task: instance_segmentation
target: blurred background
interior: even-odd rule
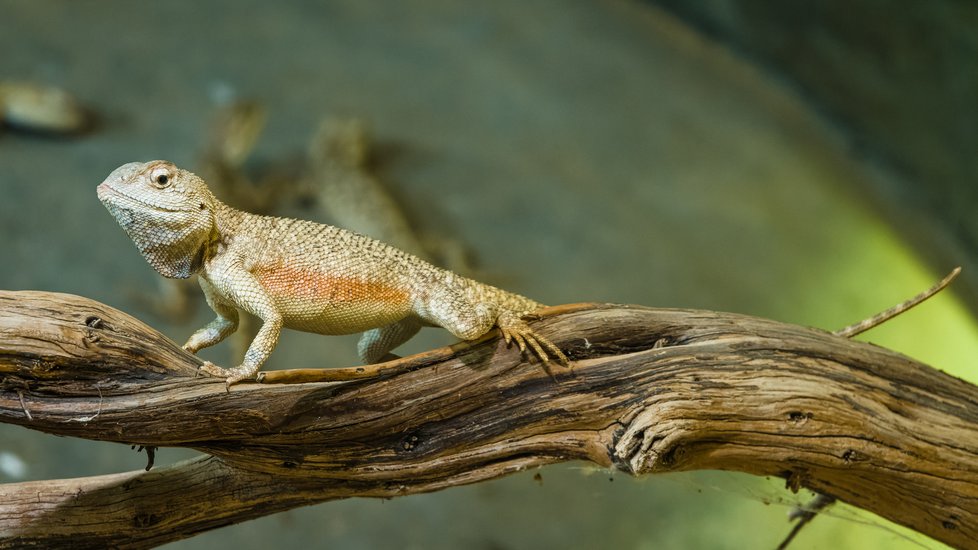
[[[327,222],[348,209],[349,196],[329,193],[314,137],[323,117],[350,117],[369,129],[368,161],[351,168],[379,182],[423,241],[464,252],[432,256],[481,279],[550,304],[601,301],[733,311],[832,330],[871,315],[923,290],[958,264],[966,269],[950,291],[862,337],[976,382],[978,259],[978,4],[947,0],[923,2],[869,0],[808,2],[630,0],[452,2],[447,0],[298,2],[40,2],[8,0],[0,8],[0,102],[9,125],[0,132],[0,288],[78,293],[135,314],[180,343],[212,317],[195,289],[188,293],[160,279],[97,200],[94,188],[116,165],[163,158],[190,169],[212,170],[218,145],[241,135],[245,154],[233,158],[220,193],[230,204]],[[169,548],[256,548],[307,545],[338,548],[774,548],[790,530],[786,512],[810,495],[791,495],[781,481],[721,472],[696,472],[636,479],[576,462],[433,494],[389,500],[348,500],[299,509],[172,543]],[[82,476],[143,468],[146,458],[123,445],[57,438],[12,426],[0,426],[0,482]],[[806,528],[792,548],[936,548],[941,546],[870,515],[837,506]],[[287,331],[266,368],[336,367],[356,364],[355,337],[321,337]],[[23,84],[64,89],[95,117],[85,129],[62,135],[19,111]],[[243,100],[262,110],[261,133],[222,124],[223,116]],[[400,350],[409,353],[452,341],[446,334],[430,329]],[[233,342],[202,353],[222,365],[235,362]],[[191,451],[159,449],[157,465],[193,456]]]

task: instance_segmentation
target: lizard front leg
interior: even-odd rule
[[[182,347],[186,350],[194,354],[201,349],[218,344],[237,330],[239,322],[239,314],[236,308],[232,305],[223,301],[213,288],[205,279],[201,278],[200,285],[204,292],[207,303],[217,314],[216,318],[205,326],[194,333]]]
[[[213,376],[226,378],[226,386],[231,385],[241,381],[254,378],[261,366],[267,359],[277,344],[283,323],[281,316],[276,312],[263,318],[263,325],[249,347],[241,365],[230,369],[225,369],[208,362],[203,365],[200,370]]]
[[[226,285],[227,299],[263,320],[263,325],[249,347],[241,365],[230,369],[225,369],[208,362],[201,367],[200,371],[213,376],[225,378],[228,387],[233,384],[254,377],[275,348],[283,325],[283,319],[271,297],[257,279],[250,272],[239,266],[233,266],[220,274],[231,283]],[[215,304],[220,304],[222,300],[215,300]]]

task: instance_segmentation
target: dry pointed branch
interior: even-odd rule
[[[835,335],[847,338],[851,338],[884,323],[893,318],[917,306],[947,287],[961,273],[961,267],[956,267],[940,281],[928,289],[911,298],[873,316],[833,332]]]
[[[213,455],[154,471],[0,486],[0,545],[148,546],[300,505],[353,496],[389,497],[428,491],[494,478],[535,465],[581,459],[634,474],[700,469],[724,469],[787,478],[792,484],[825,493],[953,545],[966,546],[978,538],[978,388],[888,350],[807,328],[733,314],[592,304],[554,308],[533,326],[564,348],[576,363],[572,374],[557,370],[555,380],[494,338],[432,351],[374,368],[369,379],[291,384],[243,384],[226,393],[221,379],[193,378],[199,361],[161,335],[126,314],[84,298],[40,292],[0,292],[0,420],[55,434],[152,446],[187,446]]]
[[[880,325],[917,306],[947,287],[961,273],[961,267],[956,267],[948,275],[928,289],[905,301],[865,319],[832,332],[835,336],[850,338]],[[785,549],[807,524],[811,522],[820,512],[834,503],[836,499],[829,495],[818,493],[808,504],[794,509],[789,518],[798,521],[777,548],[781,550]]]

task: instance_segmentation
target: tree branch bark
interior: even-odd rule
[[[140,321],[98,302],[75,296],[40,292],[0,292],[0,421],[55,434],[142,445],[192,447],[210,455],[153,471],[0,485],[0,546],[145,547],[302,505],[355,496],[393,497],[486,480],[542,464],[581,459],[636,475],[681,470],[718,469],[785,478],[789,486],[822,492],[958,547],[973,546],[978,538],[978,388],[892,351],[803,327],[727,313],[589,304],[551,308],[534,326],[575,360],[573,371],[529,365],[493,336],[369,368],[268,372],[264,384],[241,384],[226,392],[223,380],[195,377],[198,360]]]

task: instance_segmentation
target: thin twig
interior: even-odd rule
[[[33,420],[33,417],[27,407],[24,398],[23,392],[19,390],[17,391],[21,406],[28,420]]]
[[[849,338],[871,329],[916,306],[942,290],[950,284],[961,271],[961,267],[957,267],[939,282],[927,290],[901,303],[871,317],[833,332],[837,336]]]
[[[791,531],[779,545],[776,550],[785,550],[792,541],[804,526],[811,522],[818,514],[820,511],[837,501],[834,497],[824,494],[818,493],[813,499],[803,506],[794,508],[789,515],[789,520],[797,519],[798,521]]]
[[[403,358],[399,357],[380,363],[352,367],[332,368],[289,369],[260,372],[257,378],[257,382],[265,384],[286,384],[336,382],[343,382],[355,380],[386,378],[416,369],[432,361],[445,360],[458,351],[475,345],[493,337],[495,333],[491,332],[481,338],[470,342],[460,342],[444,348],[440,348]]]

